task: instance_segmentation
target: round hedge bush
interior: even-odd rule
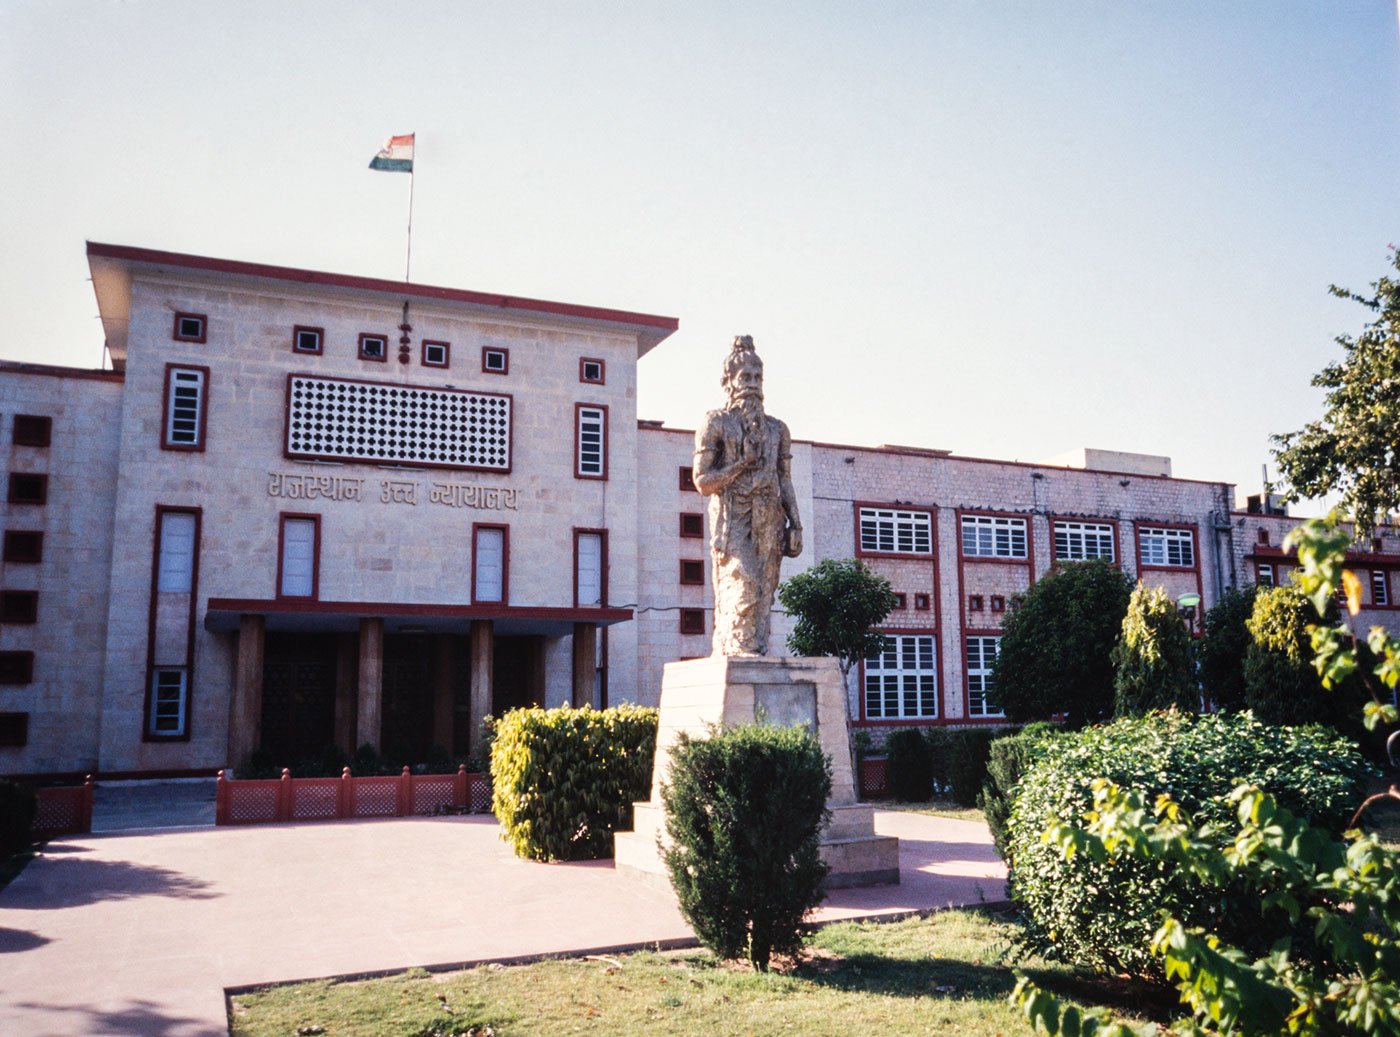
[[[1256,784],[1293,812],[1333,831],[1339,830],[1357,804],[1367,767],[1351,742],[1325,727],[1276,727],[1259,722],[1249,713],[1199,716],[1171,712],[1120,721],[1047,741],[1024,774],[1009,820],[1010,891],[1026,917],[1030,944],[1039,951],[1085,967],[1161,979],[1160,962],[1148,950],[1164,909],[1189,926],[1201,926],[1236,946],[1262,953],[1283,933],[1262,925],[1257,893],[1207,888],[1181,871],[1125,859],[1097,862],[1082,854],[1066,859],[1057,848],[1041,843],[1041,834],[1053,818],[1079,823],[1092,803],[1091,783],[1102,776],[1125,788],[1142,790],[1150,802],[1158,793],[1168,792],[1190,812],[1195,824],[1234,822],[1228,794],[1239,783]]]

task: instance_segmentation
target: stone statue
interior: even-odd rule
[[[801,528],[791,476],[791,440],[786,424],[764,413],[762,389],[763,367],[750,336],[735,337],[721,383],[729,400],[725,408],[708,413],[696,436],[693,475],[696,490],[709,497],[714,604],[713,656],[767,655],[771,613],[782,557],[796,557],[802,552]]]

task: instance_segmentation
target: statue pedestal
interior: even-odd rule
[[[669,883],[658,845],[666,838],[660,787],[669,777],[671,750],[681,733],[704,738],[710,724],[733,725],[753,723],[760,714],[769,725],[809,724],[832,763],[831,821],[823,832],[821,850],[830,870],[825,886],[834,888],[898,883],[898,839],[874,834],[872,807],[858,802],[846,730],[846,704],[839,666],[834,658],[714,657],[667,664],[664,669],[656,756],[650,802],[634,804],[634,830],[614,833],[615,867],[664,883]]]

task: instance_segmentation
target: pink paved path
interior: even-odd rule
[[[614,873],[610,862],[544,865],[519,861],[499,839],[494,818],[469,817],[118,833],[56,840],[0,896],[0,1035],[104,1035],[207,1037],[227,1034],[224,988],[256,983],[683,940],[691,936],[669,892]],[[835,892],[819,914],[820,920],[899,913],[1002,898],[1004,872],[982,824],[877,811],[877,831],[901,838],[901,885]]]

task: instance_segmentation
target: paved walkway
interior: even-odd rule
[[[225,988],[259,983],[686,940],[691,937],[670,892],[615,873],[610,861],[547,865],[519,861],[508,851],[491,817],[449,817],[316,824],[123,832],[55,840],[0,896],[0,1032],[7,1037],[102,1035],[130,1037],[215,1037],[227,1034]],[[821,920],[902,913],[1001,898],[1004,873],[983,824],[877,811],[877,830],[901,838],[901,885],[835,892],[819,914]]]

